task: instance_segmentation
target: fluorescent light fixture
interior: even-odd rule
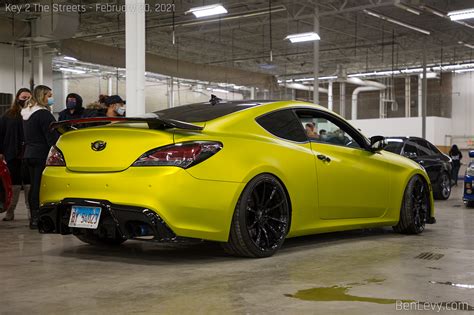
[[[305,33],[301,33],[289,35],[286,37],[284,38],[290,40],[291,43],[305,42],[309,41],[313,41],[320,40],[320,36],[316,33],[314,32],[309,32]]]
[[[77,61],[79,60],[73,57],[67,56],[65,56],[62,58],[68,60],[73,61]]]
[[[336,79],[339,77],[335,76],[324,76],[322,77],[317,78],[320,80],[329,80]]]
[[[372,16],[400,26],[416,31],[422,33],[426,35],[430,35],[430,31],[411,25],[395,19],[389,17],[375,12],[370,10],[364,10],[365,13]]]
[[[472,72],[474,71],[474,69],[461,69],[459,70],[455,70],[455,73],[459,73]]]
[[[426,5],[423,5],[419,7],[433,14],[443,18],[447,18],[447,15],[445,13],[433,8]]]
[[[214,92],[229,93],[229,91],[224,89],[223,89],[215,88],[211,90]]]
[[[474,45],[466,43],[462,41],[458,41],[458,44],[462,45],[469,48],[474,49]]]
[[[413,8],[402,3],[396,3],[395,6],[404,10],[411,13],[416,15],[420,15],[421,13],[421,12]]]
[[[456,21],[461,20],[470,19],[474,18],[474,8],[469,8],[471,9],[460,10],[448,12],[448,16],[452,21]]]
[[[85,74],[86,72],[87,71],[77,69],[69,68],[60,68],[58,69],[64,72],[69,72],[77,74]]]
[[[409,69],[399,70],[403,73],[419,73],[423,72],[423,68],[410,68],[412,69]]]
[[[228,11],[220,4],[213,4],[215,5],[210,5],[192,8],[184,13],[186,14],[191,13],[195,15],[195,17],[199,18],[204,17],[222,14],[228,13]]]

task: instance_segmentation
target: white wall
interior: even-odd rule
[[[474,72],[469,72],[465,73],[455,74],[453,78],[452,113],[453,122],[452,131],[452,135],[459,136],[470,136],[474,135],[474,109],[473,111],[474,103]]]
[[[9,45],[0,44],[0,92],[15,94],[18,89],[24,87],[29,88],[29,83],[31,70],[31,66],[29,60],[29,49],[25,50],[24,67],[23,72],[22,69],[23,49],[19,48],[14,48]],[[52,58],[51,54],[45,53],[43,55],[43,84],[52,87]],[[37,70],[38,60],[36,56],[34,63],[35,65],[35,84],[38,84],[38,75]],[[16,66],[16,83],[14,79],[15,68]]]
[[[422,121],[421,117],[412,117],[408,118],[397,118],[375,119],[351,120],[351,124],[358,128],[368,137],[376,135],[391,136],[422,136]],[[445,146],[450,144],[446,142],[446,135],[450,135],[452,123],[450,118],[432,117],[427,117],[426,122],[426,139],[434,144],[438,146]]]
[[[107,79],[99,77],[92,77],[70,76],[67,80],[67,93],[77,93],[83,98],[84,106],[97,100],[100,94],[107,94]],[[150,112],[162,109],[167,108],[168,104],[168,87],[166,82],[152,82],[146,81],[145,92],[146,111]],[[174,106],[177,106],[192,103],[209,101],[211,92],[207,90],[200,91],[193,91],[190,86],[179,85],[179,89],[177,83],[174,84]],[[119,80],[118,92],[116,88],[116,79],[112,78],[113,94],[117,94],[126,100],[125,85],[125,80]],[[212,92],[220,98],[230,100],[238,100],[243,99],[243,95],[239,93],[230,93]],[[55,76],[55,86],[61,87],[64,79],[59,75]],[[57,100],[58,107],[64,108],[65,96],[60,100]]]

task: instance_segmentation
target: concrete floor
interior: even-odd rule
[[[436,202],[437,225],[429,225],[423,234],[416,236],[394,234],[390,228],[319,235],[288,240],[276,256],[266,259],[243,259],[226,256],[217,244],[207,243],[169,245],[129,241],[119,248],[111,249],[96,248],[82,243],[72,236],[42,235],[28,229],[24,203],[20,203],[15,222],[0,222],[0,314],[26,314],[33,313],[56,314],[126,313],[201,314],[313,313],[332,314],[395,314],[403,306],[395,300],[409,300],[428,303],[424,305],[411,303],[420,307],[444,307],[443,302],[461,301],[474,307],[474,287],[468,288],[457,287],[448,283],[474,285],[474,209],[466,209],[461,202],[461,187],[453,191],[452,198],[445,202]]]

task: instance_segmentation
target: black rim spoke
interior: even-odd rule
[[[285,193],[274,181],[265,179],[255,185],[253,190],[250,195],[245,206],[246,214],[247,230],[252,241],[256,246],[262,250],[271,250],[278,246],[285,237],[287,230],[289,218],[289,211]],[[271,211],[271,217],[269,214]]]

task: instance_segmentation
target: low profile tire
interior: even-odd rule
[[[465,206],[468,208],[474,208],[474,201],[465,201]]]
[[[428,186],[420,176],[415,176],[410,179],[405,191],[400,212],[400,219],[398,224],[393,227],[396,232],[406,234],[418,234],[424,231],[427,220],[429,216],[430,206],[430,202]]]
[[[83,242],[91,245],[98,246],[118,246],[122,244],[122,243],[126,241],[126,239],[124,239],[118,235],[117,234],[114,238],[108,237],[104,237],[97,234],[92,230],[85,230],[80,234],[75,234],[76,237]]]
[[[290,214],[290,208],[288,199],[284,188],[277,178],[268,174],[261,174],[252,179],[243,190],[235,209],[232,221],[228,242],[223,244],[224,249],[231,255],[247,257],[260,258],[272,256],[282,245],[289,230]]]
[[[438,200],[446,200],[450,197],[451,191],[451,179],[448,173],[444,172],[443,172],[436,183],[434,190],[434,198]]]

